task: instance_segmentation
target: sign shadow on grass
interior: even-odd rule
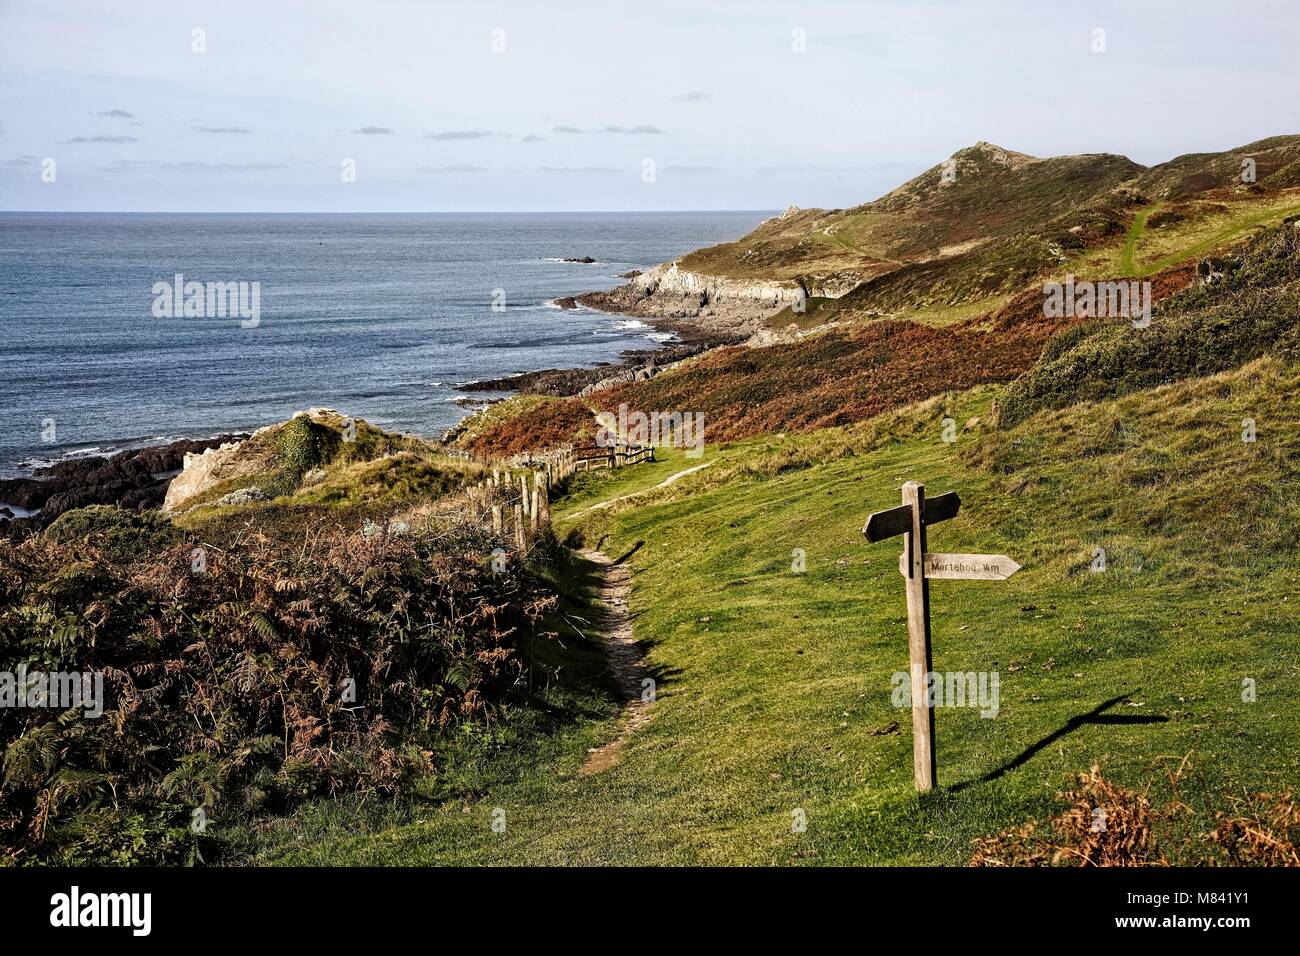
[[[988,783],[1025,764],[1038,753],[1058,740],[1085,725],[1091,724],[1102,725],[1140,725],[1166,722],[1170,718],[1160,715],[1137,715],[1105,714],[1107,710],[1139,693],[1139,688],[1104,702],[1089,712],[1071,718],[1061,727],[1046,737],[1031,745],[1007,763],[976,779],[963,781],[950,788],[950,792],[956,792],[978,783]]]

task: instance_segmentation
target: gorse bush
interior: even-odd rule
[[[0,671],[95,672],[103,674],[103,715],[95,719],[78,710],[0,707],[0,859],[60,862],[164,862],[212,855],[220,849],[220,822],[283,810],[313,795],[349,791],[404,793],[436,778],[438,740],[460,722],[490,719],[515,690],[523,669],[519,647],[555,599],[514,574],[491,572],[488,540],[469,526],[459,532],[384,534],[335,533],[310,536],[291,549],[257,534],[218,547],[183,542],[118,561],[97,535],[40,535],[18,545],[0,544]]]
[[[44,532],[49,540],[63,544],[92,543],[106,556],[113,560],[129,560],[139,555],[156,552],[176,542],[180,536],[169,521],[157,511],[131,511],[120,507],[107,505],[93,505],[66,512],[58,517]]]
[[[325,444],[333,445],[339,438],[333,431],[313,422],[307,416],[301,415],[288,420],[279,437],[279,451],[285,470],[297,479],[326,458]]]

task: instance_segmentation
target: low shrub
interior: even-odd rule
[[[68,516],[51,532],[16,545],[0,543],[0,672],[95,672],[103,677],[103,714],[93,718],[83,709],[1,708],[0,858],[65,863],[159,863],[211,857],[221,849],[221,822],[266,812],[280,812],[313,795],[348,791],[398,795],[437,775],[437,742],[461,722],[490,720],[516,690],[523,668],[519,646],[555,598],[517,573],[493,574],[489,558],[493,542],[476,529],[312,535],[288,547],[255,533],[213,547],[178,541],[158,549],[147,518],[142,529],[106,509]],[[137,535],[133,561],[116,553],[128,533]]]
[[[1213,830],[1198,833],[1186,825],[1191,809],[1179,798],[1176,774],[1170,777],[1175,789],[1170,800],[1157,805],[1147,793],[1130,790],[1105,779],[1097,766],[1079,776],[1076,789],[1056,795],[1070,806],[1046,825],[1033,821],[975,841],[970,867],[1032,866],[1081,866],[1126,867],[1179,865],[1300,866],[1300,808],[1291,794],[1262,793],[1230,800],[1231,809],[1215,811]]]
[[[44,532],[47,539],[58,544],[68,545],[85,544],[93,546],[112,561],[127,561],[136,556],[157,552],[178,540],[179,535],[168,520],[157,511],[133,511],[110,505],[95,505],[69,511],[59,516]]]
[[[1057,796],[1071,804],[1066,811],[1051,820],[1050,827],[1041,827],[1034,821],[975,842],[975,850],[970,865],[978,867],[1059,865],[1076,866],[1138,866],[1167,864],[1167,860],[1152,836],[1153,811],[1148,796],[1113,784],[1103,777],[1096,765],[1088,773],[1080,774],[1077,789]]]

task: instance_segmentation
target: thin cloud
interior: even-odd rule
[[[534,134],[529,134],[524,136],[521,140],[522,143],[532,143],[545,141],[546,137]]]
[[[692,91],[673,97],[673,101],[687,103],[700,102],[705,100],[712,99],[711,94],[698,91]]]
[[[699,174],[717,172],[718,168],[714,166],[704,165],[670,165],[663,167],[663,171],[667,173],[688,174]]]
[[[288,168],[286,164],[278,163],[230,163],[226,162],[214,163],[203,161],[185,161],[183,162],[169,162],[159,164],[158,168],[162,170],[185,172],[234,172],[280,170]]]
[[[100,135],[96,136],[77,136],[61,142],[67,144],[111,143],[116,144],[141,142],[138,138],[129,136],[113,136]]]
[[[235,126],[195,126],[191,128],[197,132],[217,134],[250,134],[254,131],[248,128]]]
[[[644,124],[631,127],[630,128],[612,124],[604,127],[601,132],[605,133],[635,135],[649,134],[650,135],[661,135],[665,132],[661,129],[652,125]]]
[[[618,124],[609,124],[593,132],[608,134],[633,135],[660,135],[665,134],[663,130],[655,126],[647,124],[640,124],[630,127],[623,126]],[[559,134],[583,134],[588,131],[573,126],[561,125],[553,128],[552,132]]]
[[[858,175],[864,173],[914,173],[924,169],[923,165],[893,160],[857,165],[795,164],[758,167],[758,176],[763,177],[793,175],[822,174],[840,176],[851,174]]]
[[[136,117],[131,112],[119,109],[114,109],[90,114],[96,116],[110,118],[122,118],[133,119]]]
[[[465,173],[481,173],[489,171],[486,167],[469,164],[455,164],[437,167],[425,166],[419,167],[419,172],[430,173],[444,173],[448,174]]]
[[[485,130],[453,130],[426,134],[425,139],[446,141],[457,140],[473,140],[493,137],[499,135],[493,131]]]
[[[364,126],[353,131],[355,133],[366,135],[390,135],[395,133],[395,129],[378,126]]]
[[[543,166],[539,168],[539,172],[546,173],[563,173],[570,174],[574,173],[589,174],[598,174],[619,173],[619,169],[612,167],[592,166],[572,167]]]
[[[102,172],[113,173],[133,171],[145,167],[153,167],[158,165],[156,161],[142,160],[137,160],[115,159],[108,164],[97,167],[97,171]]]

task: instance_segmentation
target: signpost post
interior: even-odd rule
[[[1002,580],[1019,570],[1019,565],[1004,555],[932,554],[926,552],[926,527],[956,516],[960,507],[960,498],[953,492],[926,499],[924,485],[910,480],[903,485],[901,506],[871,514],[862,530],[868,541],[875,542],[900,535],[904,535],[904,549],[900,559],[900,573],[904,576],[908,617],[910,692],[912,710],[914,777],[916,789],[921,793],[933,789],[937,775],[933,706],[929,696],[928,679],[931,672],[931,651],[928,579],[955,579]]]

